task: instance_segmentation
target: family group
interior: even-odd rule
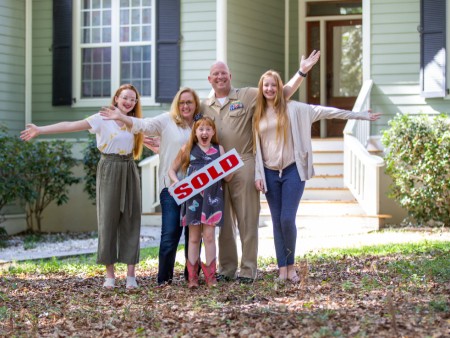
[[[161,286],[172,283],[177,249],[183,230],[186,237],[185,246],[186,265],[184,274],[190,288],[199,287],[199,274],[202,270],[207,286],[215,286],[218,280],[228,281],[237,279],[240,283],[251,283],[257,278],[258,230],[261,192],[266,195],[272,218],[275,250],[279,271],[278,279],[298,282],[299,278],[294,267],[297,232],[295,219],[306,181],[314,175],[311,140],[311,124],[322,119],[361,119],[373,121],[379,118],[380,113],[346,111],[336,108],[305,104],[290,99],[320,57],[320,52],[313,51],[308,58],[302,56],[298,72],[284,85],[277,71],[269,70],[262,75],[257,87],[235,88],[231,85],[231,73],[226,63],[218,61],[211,66],[208,78],[214,93],[208,98],[201,101],[194,89],[182,87],[174,97],[170,111],[152,118],[143,118],[139,92],[132,84],[124,84],[115,92],[110,106],[102,108],[99,112],[80,121],[62,122],[45,126],[27,125],[20,138],[27,141],[39,135],[88,130],[96,135],[97,146],[101,154],[97,169],[96,194],[98,226],[98,247],[97,262],[106,266],[105,288],[115,288],[115,263],[127,264],[126,289],[138,288],[134,270],[139,260],[139,243],[141,220],[141,190],[138,170],[134,160],[141,157],[143,145],[151,148],[156,146],[160,157],[159,178],[162,218],[157,285]],[[236,149],[244,165],[220,181],[211,185],[179,206],[168,190],[184,178],[209,164],[231,149]],[[238,230],[240,238],[242,254],[239,266],[236,236]],[[206,261],[201,263],[199,252],[203,242]],[[216,257],[215,227],[220,227]],[[155,145],[154,136],[160,138]]]

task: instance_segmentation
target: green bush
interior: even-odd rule
[[[25,178],[24,173],[27,169],[24,153],[22,151],[23,143],[18,136],[9,135],[6,126],[0,126],[0,207],[0,211],[9,204],[19,199],[24,199],[31,194],[31,187],[29,183]],[[0,223],[3,221],[3,217],[0,217]]]
[[[55,201],[58,205],[62,205],[68,201],[68,186],[75,184],[80,182],[80,178],[75,177],[72,171],[73,167],[77,164],[77,160],[72,157],[72,147],[69,142],[60,140],[42,141],[22,142],[22,152],[26,169],[24,172],[24,177],[31,186],[31,192],[25,195],[27,222],[28,229],[34,231],[41,231],[41,226],[42,214],[44,210],[51,202]]]
[[[382,141],[387,150],[386,159],[386,173],[391,176],[393,182],[390,192],[390,197],[394,198],[417,222],[430,225],[435,224],[450,226],[450,119],[445,115],[431,117],[423,115],[415,116],[398,114],[390,123],[390,129],[383,132]]]
[[[89,195],[89,199],[93,200],[95,205],[96,195],[96,175],[97,165],[100,158],[100,153],[97,148],[96,143],[96,138],[95,134],[89,134],[88,142],[86,147],[83,153],[83,165],[85,173],[84,181],[85,181],[84,191]]]

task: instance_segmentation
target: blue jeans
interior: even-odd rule
[[[272,170],[264,168],[267,187],[266,198],[267,199],[272,218],[275,247],[278,266],[283,267],[294,264],[297,235],[296,220],[296,216],[299,205],[305,186],[305,181],[301,181],[295,163],[283,169],[281,177],[278,170]]]
[[[168,188],[164,188],[160,194],[160,201],[162,212],[161,241],[160,239],[159,259],[157,283],[159,284],[170,283],[172,282],[177,249],[183,230],[183,228],[180,223],[180,206],[176,203],[173,197],[168,193]],[[188,237],[189,239],[188,227],[184,227],[185,239],[185,256],[187,259]]]

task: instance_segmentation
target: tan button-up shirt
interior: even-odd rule
[[[256,101],[257,92],[257,88],[246,87],[237,89],[231,88],[230,92],[223,106],[220,103],[215,97],[208,98],[201,103],[201,111],[204,115],[212,118],[215,122],[219,139],[219,143],[223,146],[225,151],[230,151],[233,147],[245,159],[246,156],[253,156],[252,120]]]

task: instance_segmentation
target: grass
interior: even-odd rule
[[[324,262],[337,261],[350,258],[368,257],[370,262],[378,256],[402,256],[397,259],[393,260],[387,264],[387,269],[397,274],[406,280],[416,283],[425,278],[432,277],[441,282],[450,281],[450,242],[426,241],[416,243],[394,244],[388,244],[372,246],[366,246],[359,248],[335,249],[327,249],[317,252],[307,254],[303,257],[297,257],[297,260],[306,260],[311,264]],[[63,273],[71,275],[80,275],[93,276],[103,273],[105,267],[96,264],[96,254],[89,254],[60,259],[56,258],[21,262],[17,262],[11,265],[6,269],[0,269],[0,275],[17,275],[38,273],[40,274]],[[145,270],[157,266],[158,260],[158,247],[141,249],[139,269]],[[276,264],[275,258],[259,258],[258,265],[260,269],[268,269]],[[362,281],[365,287],[371,289],[379,287],[379,283],[362,276]],[[351,281],[342,284],[344,290],[355,288]],[[117,268],[118,273],[125,271],[126,266],[118,263]],[[179,245],[179,251],[183,251],[185,246]],[[181,269],[182,265],[178,264],[175,269]]]

